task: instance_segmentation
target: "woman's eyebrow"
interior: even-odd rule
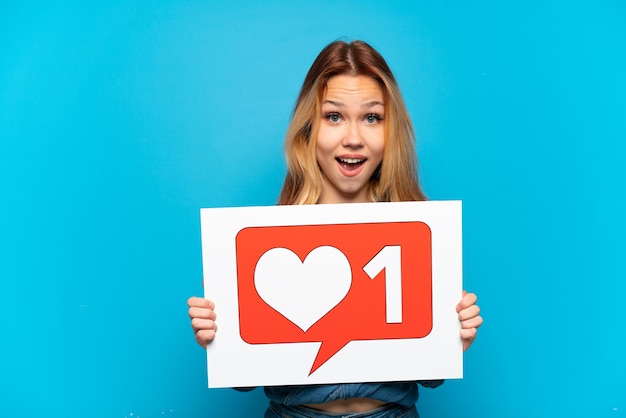
[[[322,105],[325,104],[330,104],[337,107],[343,107],[345,106],[344,103],[331,100],[326,99],[322,101]]]
[[[384,107],[384,103],[380,101],[376,100],[372,100],[374,101],[367,102],[361,105],[362,108],[369,108],[374,107],[379,105]]]
[[[369,108],[374,107],[379,105],[384,107],[384,103],[380,101],[376,100],[372,100],[361,105],[362,108]],[[332,100],[330,100],[326,99],[322,101],[322,105],[325,104],[329,104],[338,107],[344,107],[345,105],[344,103]]]

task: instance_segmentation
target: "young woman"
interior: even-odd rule
[[[311,204],[426,200],[417,179],[417,161],[413,128],[395,79],[381,55],[369,45],[360,41],[346,42],[339,41],[329,44],[317,57],[307,75],[296,103],[294,113],[286,135],[285,148],[288,170],[279,199],[279,204]],[[417,382],[399,382],[266,387],[265,392],[271,403],[264,417],[295,417],[299,418],[326,417],[414,418],[418,416],[415,406],[418,396],[418,384],[429,387],[439,386],[443,381],[421,381]],[[190,318],[197,343],[204,347],[214,339],[217,329],[214,302],[193,296],[188,301]],[[482,322],[474,293],[464,293],[456,309],[462,329],[460,335],[464,351],[471,345]]]

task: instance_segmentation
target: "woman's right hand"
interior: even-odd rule
[[[189,307],[188,314],[191,319],[191,323],[194,333],[196,342],[204,348],[214,339],[217,330],[216,319],[216,315],[214,311],[215,305],[212,301],[199,297],[190,297],[187,302]]]

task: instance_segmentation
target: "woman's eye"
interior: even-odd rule
[[[341,122],[341,115],[337,113],[326,113],[324,117],[332,123],[338,123],[340,120]]]
[[[382,118],[377,114],[370,114],[365,117],[365,121],[369,124],[373,124],[377,122],[382,120]]]

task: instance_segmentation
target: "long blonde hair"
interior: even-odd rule
[[[320,196],[323,182],[322,174],[317,162],[315,146],[321,118],[321,104],[327,83],[330,78],[337,75],[368,76],[378,82],[382,89],[385,103],[385,140],[383,160],[370,179],[368,192],[372,201],[413,201],[426,200],[418,182],[414,130],[395,78],[382,56],[374,48],[362,41],[336,41],[325,47],[316,58],[305,79],[296,103],[292,119],[287,130],[285,142],[285,154],[287,165],[287,173],[279,198],[279,204],[316,204]]]

